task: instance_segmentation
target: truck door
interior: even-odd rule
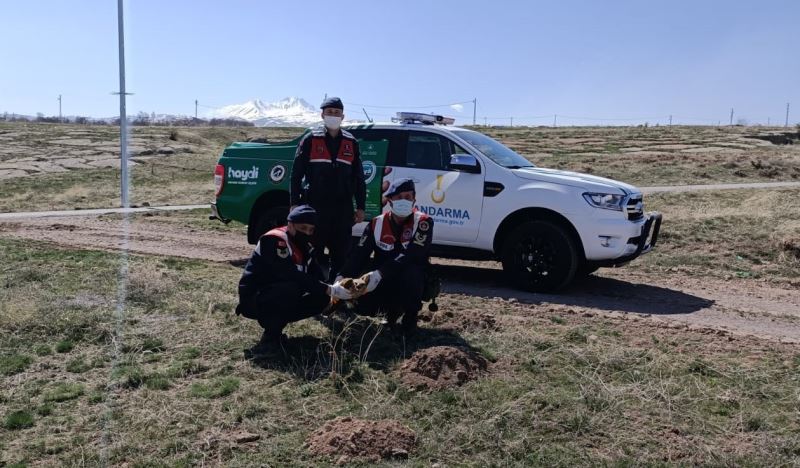
[[[477,238],[481,221],[485,172],[478,164],[476,173],[450,168],[450,159],[452,154],[468,154],[468,152],[446,137],[437,133],[423,131],[409,130],[404,161],[392,170],[393,178],[409,177],[414,180],[416,187],[416,204],[418,209],[435,219],[434,242],[441,244],[454,244],[474,242]]]

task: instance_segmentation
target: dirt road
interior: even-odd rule
[[[0,222],[21,219],[56,217],[96,216],[106,214],[139,213],[165,211],[178,211],[208,208],[207,205],[173,205],[124,208],[109,208],[78,210],[43,211],[25,212],[12,212],[0,213]],[[642,192],[646,194],[664,192],[686,192],[708,190],[766,189],[800,187],[800,182],[759,182],[757,183],[720,184],[694,185],[681,185],[641,187]]]
[[[525,293],[508,287],[497,264],[492,262],[470,262],[436,259],[444,279],[444,292],[451,294],[478,297],[498,297],[524,304],[530,304],[532,313],[568,314],[573,313],[612,316],[620,319],[645,320],[662,327],[669,334],[669,328],[688,327],[719,334],[753,335],[760,338],[800,343],[800,290],[783,289],[753,280],[725,280],[706,278],[701,281],[678,274],[648,276],[634,269],[603,269],[559,295]],[[129,227],[127,247],[133,253],[186,257],[241,265],[252,250],[243,237],[229,233],[186,228],[145,217],[137,217]],[[0,236],[45,241],[65,246],[114,251],[126,247],[119,219],[110,217],[49,217],[0,222]]]

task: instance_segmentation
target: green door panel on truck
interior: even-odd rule
[[[297,147],[304,135],[296,139],[280,143],[251,143],[235,142],[224,149],[215,170],[216,201],[212,206],[212,217],[228,222],[234,220],[248,225],[248,240],[253,244],[263,232],[284,220],[289,206],[289,194],[292,166]],[[366,186],[366,217],[369,219],[381,213],[381,187],[388,148],[388,140],[359,140],[359,145]]]

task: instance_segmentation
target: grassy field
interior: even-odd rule
[[[303,447],[309,434],[336,416],[397,420],[417,433],[417,445],[408,458],[413,466],[468,464],[485,467],[512,464],[571,466],[578,464],[657,464],[770,465],[789,464],[800,455],[799,387],[800,352],[793,346],[665,328],[656,325],[555,310],[506,300],[453,294],[442,297],[435,327],[427,324],[419,340],[404,344],[367,319],[348,324],[307,321],[288,327],[291,343],[287,355],[269,360],[246,361],[243,351],[259,337],[256,323],[232,315],[239,269],[226,264],[155,256],[130,256],[127,301],[117,308],[119,255],[0,239],[0,374],[0,462],[7,464],[169,466],[216,464],[229,466],[330,464],[336,460],[316,457]],[[492,362],[489,375],[451,389],[423,393],[403,386],[397,369],[416,349],[449,344],[474,350]],[[193,218],[172,213],[158,223],[194,223]],[[256,435],[256,441],[242,442],[241,434]],[[655,259],[649,267],[667,267]]]
[[[737,278],[756,279],[793,286],[800,286],[800,208],[796,202],[800,189],[781,190],[737,190],[649,195],[645,198],[648,210],[654,209],[662,212],[664,217],[658,249],[633,263],[634,267],[650,272],[677,272],[695,277]]]
[[[576,307],[554,307],[468,294],[445,294],[417,341],[402,342],[369,319],[300,322],[286,329],[291,339],[285,356],[249,361],[243,352],[260,336],[257,323],[233,315],[240,268],[225,263],[152,255],[129,255],[127,290],[118,290],[122,255],[0,237],[0,466],[191,466],[313,466],[334,464],[338,459],[316,456],[304,445],[314,431],[338,416],[397,421],[415,432],[417,441],[407,460],[384,460],[384,465],[439,466],[696,465],[776,466],[795,464],[800,457],[800,350],[794,345],[667,326],[665,321],[613,318]],[[800,189],[781,189],[646,195],[647,208],[663,211],[665,218],[658,250],[625,267],[655,278],[671,275],[697,281],[722,279],[749,287],[767,282],[786,288],[800,287],[800,211],[794,201]],[[232,130],[180,129],[176,137],[194,152],[146,160],[134,167],[134,203],[202,203],[210,198],[210,166]],[[105,206],[116,204],[113,167],[5,179],[0,186],[2,210]],[[532,156],[537,163],[579,169],[590,157],[598,169],[637,172],[614,164],[634,161],[644,182],[652,168],[668,180],[672,165],[654,166],[620,147],[597,156],[579,155],[595,143],[568,141],[577,132],[608,133],[609,142],[623,132],[672,132],[680,129],[492,129],[512,146],[545,131],[544,153]],[[433,391],[415,390],[404,385],[400,367],[416,352],[436,346],[454,346],[473,351],[491,362],[488,373],[461,386]],[[133,217],[154,232],[225,233],[243,238],[243,226],[207,221],[205,209]],[[727,170],[715,151],[700,154],[718,181],[728,181]],[[760,161],[793,161],[790,149],[764,146]],[[167,144],[169,128],[149,137],[156,145]],[[169,172],[156,164],[183,165],[197,170]],[[751,166],[743,180],[759,180],[756,165]],[[96,189],[84,179],[93,174],[98,177]],[[792,178],[790,165],[777,177]],[[675,164],[692,177],[691,168]],[[218,145],[202,153],[203,145]]]
[[[478,129],[499,140],[537,164],[546,167],[570,170],[604,176],[642,186],[700,184],[727,182],[797,180],[800,176],[800,148],[796,145],[774,145],[768,142],[750,137],[763,133],[775,133],[777,129],[770,131],[753,127],[621,127],[501,128]]]
[[[492,127],[478,129],[503,142],[541,166],[585,172],[613,178],[642,186],[699,183],[796,180],[800,175],[800,145],[775,145],[762,140],[746,138],[766,130],[746,127],[648,127],[514,128]],[[0,211],[48,210],[111,207],[119,205],[118,135],[115,128],[25,123],[0,123]],[[134,127],[131,143],[132,161],[131,204],[207,204],[213,197],[213,168],[224,146],[232,141],[265,136],[271,141],[288,140],[300,134],[303,129],[261,128],[198,128]],[[172,155],[159,155],[158,150],[167,146],[174,151]]]
[[[0,211],[64,210],[119,206],[119,137],[117,128],[25,123],[0,123],[0,136],[4,151],[0,155],[0,174],[3,167],[25,167],[30,173],[26,176],[3,178],[0,187]],[[213,170],[223,148],[232,141],[265,136],[271,141],[291,139],[299,135],[303,129],[259,128],[202,128],[132,127],[131,158],[137,164],[131,168],[131,205],[194,204],[209,203],[213,198]],[[57,167],[66,159],[79,165],[62,172],[42,172],[29,165],[47,163]],[[171,155],[157,155],[158,148],[169,147],[176,151]],[[49,166],[40,166],[49,171],[54,169]],[[106,167],[95,167],[90,164],[106,165]]]

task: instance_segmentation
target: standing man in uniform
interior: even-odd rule
[[[330,259],[329,281],[336,277],[350,249],[352,224],[363,222],[366,197],[366,188],[358,144],[353,135],[339,128],[344,117],[342,101],[337,97],[331,97],[324,100],[321,106],[324,125],[314,129],[304,137],[298,146],[292,169],[290,193],[290,203],[293,207],[303,203],[310,205],[317,211],[318,217],[314,241],[317,256],[320,260],[327,246]],[[303,191],[303,179],[308,188]],[[352,211],[354,199],[356,210]]]
[[[401,178],[393,182],[385,194],[391,210],[372,219],[366,228],[341,273],[345,277],[356,277],[365,271],[372,269],[368,274],[367,293],[359,298],[356,312],[365,315],[374,315],[380,309],[385,312],[391,328],[402,315],[402,331],[407,337],[416,333],[418,312],[421,308],[425,279],[425,271],[429,263],[433,232],[433,219],[421,212],[414,209],[415,199],[415,185],[411,178]],[[374,252],[374,257],[370,263],[370,257]]]
[[[303,205],[295,208],[289,213],[286,226],[275,228],[267,232],[260,238],[239,282],[238,289],[240,301],[235,314],[257,320],[264,330],[260,341],[251,351],[257,355],[279,349],[283,329],[287,324],[317,315],[329,304],[331,297],[339,299],[351,299],[351,293],[338,284],[329,285],[324,282],[321,269],[314,258],[311,242],[318,216],[312,207]]]

